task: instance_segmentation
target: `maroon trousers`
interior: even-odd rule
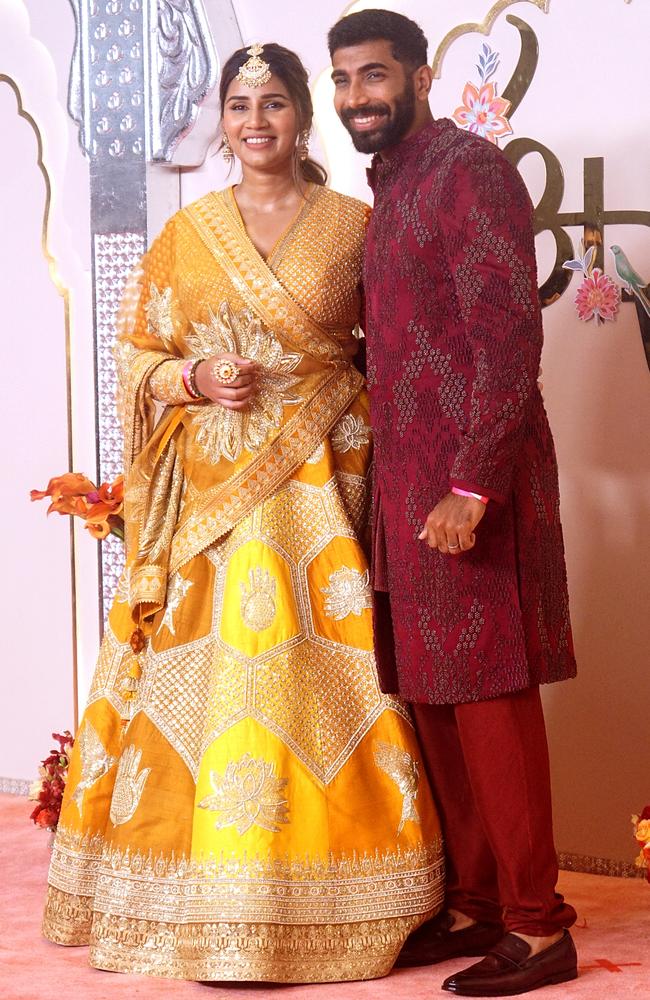
[[[551,935],[575,922],[576,912],[555,892],[558,870],[553,838],[548,746],[539,689],[535,687],[490,700],[456,705],[412,704],[412,708],[425,765],[436,798],[446,844],[447,872],[447,905],[478,921],[497,922],[503,919],[507,930],[538,936]]]

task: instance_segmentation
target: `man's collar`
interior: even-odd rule
[[[442,118],[440,119],[433,119],[416,132],[408,136],[394,146],[385,151],[385,158],[379,153],[375,153],[370,166],[366,171],[368,183],[374,192],[378,182],[393,174],[396,169],[407,162],[440,131],[449,124],[448,119]]]

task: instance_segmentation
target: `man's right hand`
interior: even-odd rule
[[[202,395],[228,409],[240,411],[248,406],[256,390],[257,365],[252,361],[231,353],[226,353],[212,356],[200,362],[195,371],[194,380],[197,388]],[[213,367],[221,361],[230,361],[237,365],[242,371],[234,382],[228,385],[222,383],[213,375]]]
[[[449,492],[428,515],[423,530],[418,536],[419,540],[426,541],[429,546],[436,549],[443,554],[458,556],[474,547],[476,539],[475,530],[485,513],[485,505],[475,498],[462,496]]]

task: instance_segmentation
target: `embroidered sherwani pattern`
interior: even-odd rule
[[[100,968],[181,978],[302,982],[369,978],[388,973],[406,935],[441,904],[442,860],[437,817],[426,785],[418,791],[418,815],[404,808],[404,791],[375,763],[374,748],[378,742],[419,760],[409,715],[401,701],[380,693],[373,657],[368,566],[361,542],[368,512],[367,477],[372,447],[364,382],[352,365],[366,207],[328,190],[310,188],[301,214],[267,263],[250,244],[231,191],[207,196],[171,219],[131,279],[119,317],[117,354],[125,430],[127,566],[107,627],[84,721],[100,738],[104,764],[89,776],[80,809],[67,795],[53,853],[44,933],[59,943],[90,943],[90,962]],[[189,400],[181,378],[186,359],[233,347],[259,359],[268,419],[256,438],[220,436],[218,448],[201,433],[217,413],[215,405]],[[137,623],[149,639],[136,664],[129,640]],[[78,751],[71,759],[69,789],[77,787],[82,765]],[[156,423],[156,403],[166,407]]]
[[[529,197],[520,177],[498,150],[442,119],[400,144],[385,162],[377,161],[370,172],[376,200],[369,228],[365,272],[369,384],[374,438],[374,585],[377,592],[377,651],[384,688],[415,702],[453,704],[484,699],[575,674],[569,619],[555,457],[548,423],[536,381],[542,337]],[[479,545],[455,560],[417,540],[428,514],[454,485],[491,498],[479,530]]]

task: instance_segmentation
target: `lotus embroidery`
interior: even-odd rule
[[[229,763],[223,776],[212,770],[210,778],[214,794],[206,796],[199,803],[199,807],[219,814],[215,826],[217,830],[234,825],[241,836],[255,825],[274,833],[280,832],[280,825],[288,823],[288,802],[285,796],[287,780],[276,776],[274,763],[254,758],[247,752],[239,761]]]
[[[326,597],[324,604],[324,609],[327,616],[336,620],[342,620],[350,614],[360,616],[364,610],[372,608],[372,601],[368,569],[363,573],[356,569],[344,566],[329,575],[329,586],[321,588]]]

